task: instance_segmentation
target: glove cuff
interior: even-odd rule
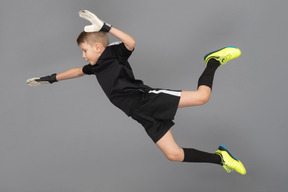
[[[100,31],[104,32],[109,33],[109,32],[111,28],[113,26],[107,23],[104,23],[104,24],[100,30]]]
[[[56,75],[58,74],[55,73],[51,75],[49,80],[49,84],[50,82],[51,84],[55,82],[58,82],[56,78]]]

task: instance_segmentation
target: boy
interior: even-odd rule
[[[74,68],[59,74],[54,74],[39,78],[32,78],[27,80],[28,86],[34,86],[47,83],[52,83],[68,79],[94,74],[106,95],[112,103],[143,126],[147,133],[169,160],[173,161],[188,162],[202,162],[218,164],[224,167],[227,172],[236,171],[243,175],[247,173],[242,163],[229,152],[222,144],[214,154],[209,153],[190,148],[180,148],[176,143],[171,133],[170,129],[174,124],[173,120],[178,108],[205,104],[209,100],[212,88],[214,73],[218,67],[235,58],[239,57],[241,53],[239,49],[234,47],[227,47],[210,53],[204,56],[206,65],[205,69],[198,81],[198,89],[195,91],[179,91],[158,89],[154,89],[146,85],[140,80],[135,79],[130,65],[128,59],[134,50],[135,45],[135,41],[131,36],[116,28],[99,20],[97,16],[86,10],[79,12],[79,16],[90,21],[93,25],[86,26],[83,32],[78,36],[77,42],[83,53],[83,58],[89,62],[89,64],[78,68]],[[107,33],[108,33],[119,39],[121,43],[108,45],[109,41]]]

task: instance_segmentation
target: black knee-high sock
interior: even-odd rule
[[[205,152],[190,148],[183,148],[184,152],[184,158],[183,162],[189,162],[208,163],[212,163],[222,165],[221,157],[219,155]]]
[[[220,65],[220,62],[214,59],[210,59],[207,65],[207,66],[204,71],[200,77],[198,81],[198,87],[202,85],[205,85],[211,88],[212,89],[213,82],[214,76],[215,73],[217,69]]]

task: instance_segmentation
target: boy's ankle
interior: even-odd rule
[[[216,68],[217,68],[221,65],[219,61],[213,58],[209,60],[207,64],[207,67]]]

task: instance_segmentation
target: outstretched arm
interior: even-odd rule
[[[52,83],[68,79],[70,79],[84,76],[85,75],[82,70],[82,67],[77,67],[79,68],[73,68],[64,72],[63,72],[59,74],[54,74],[47,76],[42,77],[38,77],[32,78],[27,80],[27,84],[30,86],[36,86],[42,84],[52,84]]]
[[[135,46],[135,39],[128,34],[114,27],[111,27],[110,31],[109,32],[109,33],[117,38],[124,43],[124,44],[128,50],[133,51]]]
[[[85,75],[82,70],[82,67],[77,67],[79,68],[73,68],[64,72],[57,74],[56,78],[58,82],[59,81],[75,78],[80,77],[81,77]]]
[[[84,29],[85,32],[96,32],[100,31],[104,32],[109,33],[117,38],[121,41],[123,42],[127,49],[131,51],[134,49],[135,45],[135,41],[133,37],[122,31],[111,26],[110,24],[106,23],[98,18],[95,14],[87,10],[83,10],[79,12],[79,16],[82,18],[87,20],[91,22],[91,25],[85,26]]]

